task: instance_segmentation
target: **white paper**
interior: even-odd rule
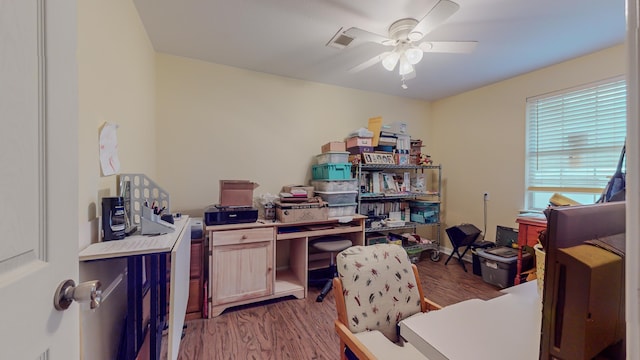
[[[117,132],[118,124],[106,123],[100,131],[99,143],[100,149],[100,160],[102,172],[104,176],[112,175],[118,173],[120,169],[120,164],[117,151],[118,149]]]

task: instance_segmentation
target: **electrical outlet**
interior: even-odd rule
[[[489,196],[489,192],[484,192],[484,199],[485,201],[489,201],[490,200]]]

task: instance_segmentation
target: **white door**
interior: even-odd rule
[[[640,336],[640,276],[640,245],[637,240],[640,235],[640,180],[640,172],[640,106],[639,102],[640,94],[640,0],[626,0],[627,34],[626,42],[627,48],[628,111],[627,132],[627,158],[626,163],[628,176],[626,197],[627,201],[626,214],[626,273],[626,355],[628,359],[640,359],[640,344],[637,340]]]
[[[76,44],[77,38],[76,0],[0,0],[0,359],[30,359],[71,360],[79,358],[79,318],[78,303],[73,303],[67,311],[57,311],[53,305],[54,293],[59,283],[66,279],[78,280],[78,169]]]

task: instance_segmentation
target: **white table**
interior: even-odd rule
[[[505,294],[487,301],[476,299],[465,301],[433,311],[408,318],[400,322],[400,335],[431,360],[466,360],[470,359],[489,360],[538,359],[541,323],[541,304],[538,296],[536,281],[531,281],[503,290]]]
[[[142,323],[142,304],[144,295],[142,291],[144,279],[143,270],[144,262],[143,258],[150,262],[149,286],[151,295],[150,308],[150,359],[160,359],[163,326],[168,322],[168,359],[177,359],[189,292],[190,240],[189,216],[183,216],[175,221],[175,231],[168,234],[153,236],[136,235],[120,240],[95,243],[82,250],[79,254],[79,261],[97,261],[115,258],[127,258],[127,339],[125,347],[125,356],[127,360],[136,358],[144,339],[145,329]],[[169,289],[169,319],[166,318],[166,256],[170,256],[171,262]]]

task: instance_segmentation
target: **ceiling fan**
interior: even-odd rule
[[[391,24],[387,36],[376,34],[353,26],[342,33],[349,37],[364,41],[377,43],[394,48],[390,51],[386,51],[352,68],[349,72],[358,72],[382,61],[383,67],[389,71],[393,71],[397,67],[402,80],[402,88],[407,88],[405,81],[414,78],[416,74],[414,65],[421,61],[424,52],[469,53],[473,51],[477,45],[476,41],[421,41],[424,36],[439,26],[459,9],[459,4],[449,0],[439,0],[421,20],[410,18],[399,19]]]

